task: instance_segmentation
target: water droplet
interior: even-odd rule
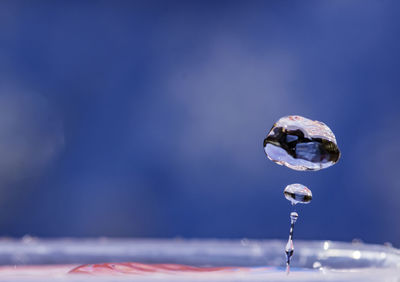
[[[358,238],[354,238],[351,243],[354,245],[360,244],[364,244],[363,243],[362,239]]]
[[[37,241],[37,238],[33,237],[28,234],[25,235],[21,238],[23,239],[21,239],[24,244],[29,244],[34,242]]]
[[[294,225],[297,220],[298,216],[297,212],[291,212],[290,217],[291,221],[291,225],[289,235],[288,241],[285,248],[286,258],[286,273],[289,274],[290,270],[290,261],[294,251],[293,238]]]
[[[309,189],[305,186],[301,184],[295,183],[297,184],[291,184],[287,186],[284,190],[284,195],[287,200],[291,201],[292,205],[294,205],[298,203],[307,204],[311,202],[312,198],[312,193],[310,189]]]
[[[340,155],[335,136],[329,127],[323,123],[318,121],[314,121],[300,116],[287,116],[278,120],[274,125],[264,140],[264,150],[269,159],[281,165],[284,165],[295,170],[318,170],[329,167],[336,163],[339,159]]]
[[[319,261],[315,261],[313,264],[313,268],[316,269],[318,269],[322,267],[321,263]]]
[[[393,248],[393,244],[390,242],[384,242],[384,246],[385,246],[389,248]]]
[[[361,252],[357,250],[353,252],[352,257],[357,260],[361,258]]]
[[[249,240],[247,238],[243,238],[241,241],[241,245],[244,246],[248,246],[249,244]]]
[[[297,221],[298,215],[298,213],[296,212],[291,212],[290,216],[291,220],[291,224],[293,224]]]
[[[291,239],[289,239],[286,245],[285,250],[287,258],[287,265],[291,264],[290,263],[290,259],[293,254],[294,250],[293,240]]]

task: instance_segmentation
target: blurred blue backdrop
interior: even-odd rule
[[[313,191],[314,199],[310,205],[301,207],[295,238],[340,240],[349,241],[356,237],[370,243],[391,242],[400,247],[400,226],[397,219],[400,209],[399,123],[400,9],[399,1],[169,1],[0,1],[0,234],[6,236],[90,236],[258,238],[287,238],[291,207],[283,196],[283,188],[288,184],[298,182],[306,185]],[[265,157],[262,145],[265,135],[276,120],[287,114],[296,114],[326,122],[336,135],[343,156],[337,165],[319,172],[298,172],[276,165]]]

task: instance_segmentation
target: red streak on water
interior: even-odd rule
[[[195,273],[223,273],[241,271],[248,271],[250,268],[242,267],[197,267],[184,265],[174,264],[147,264],[131,262],[124,263],[114,263],[92,264],[86,264],[75,268],[68,273],[99,275],[124,275],[129,274],[138,275],[159,273],[168,274]]]

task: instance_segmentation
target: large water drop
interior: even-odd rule
[[[269,159],[281,165],[284,165],[295,170],[318,170],[329,167],[336,163],[339,159],[340,153],[334,134],[328,126],[319,121],[315,121],[299,116],[287,116],[280,119],[276,122],[264,140],[264,150]]]
[[[312,193],[310,189],[309,189],[305,186],[301,184],[295,183],[297,184],[291,184],[287,186],[284,190],[284,195],[287,200],[291,201],[292,205],[299,203],[307,204],[311,202],[312,198]]]

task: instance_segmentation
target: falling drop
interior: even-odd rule
[[[264,141],[264,150],[269,159],[280,165],[284,165],[295,170],[320,170],[331,166],[339,160],[340,152],[334,134],[328,126],[319,121],[315,121],[299,116],[294,115],[284,117],[278,120],[273,126]]]
[[[284,195],[286,199],[290,201],[292,205],[296,205],[298,203],[307,204],[311,202],[312,198],[312,193],[310,189],[303,185],[298,183],[294,183],[296,184],[291,184],[286,186],[284,190]],[[290,271],[290,261],[294,251],[293,236],[294,226],[296,222],[298,217],[298,213],[293,211],[290,214],[291,223],[288,241],[285,248],[286,258],[286,271],[288,275]]]
[[[286,273],[289,274],[290,270],[290,260],[292,256],[294,251],[293,238],[294,225],[297,220],[298,216],[299,215],[295,212],[291,212],[290,217],[291,221],[291,225],[289,234],[289,238],[285,248],[286,258]]]
[[[301,184],[295,183],[297,184],[291,184],[287,186],[284,190],[284,195],[287,200],[291,201],[292,205],[294,205],[298,203],[307,204],[311,202],[312,198],[312,193],[310,189],[309,189],[305,186]]]

